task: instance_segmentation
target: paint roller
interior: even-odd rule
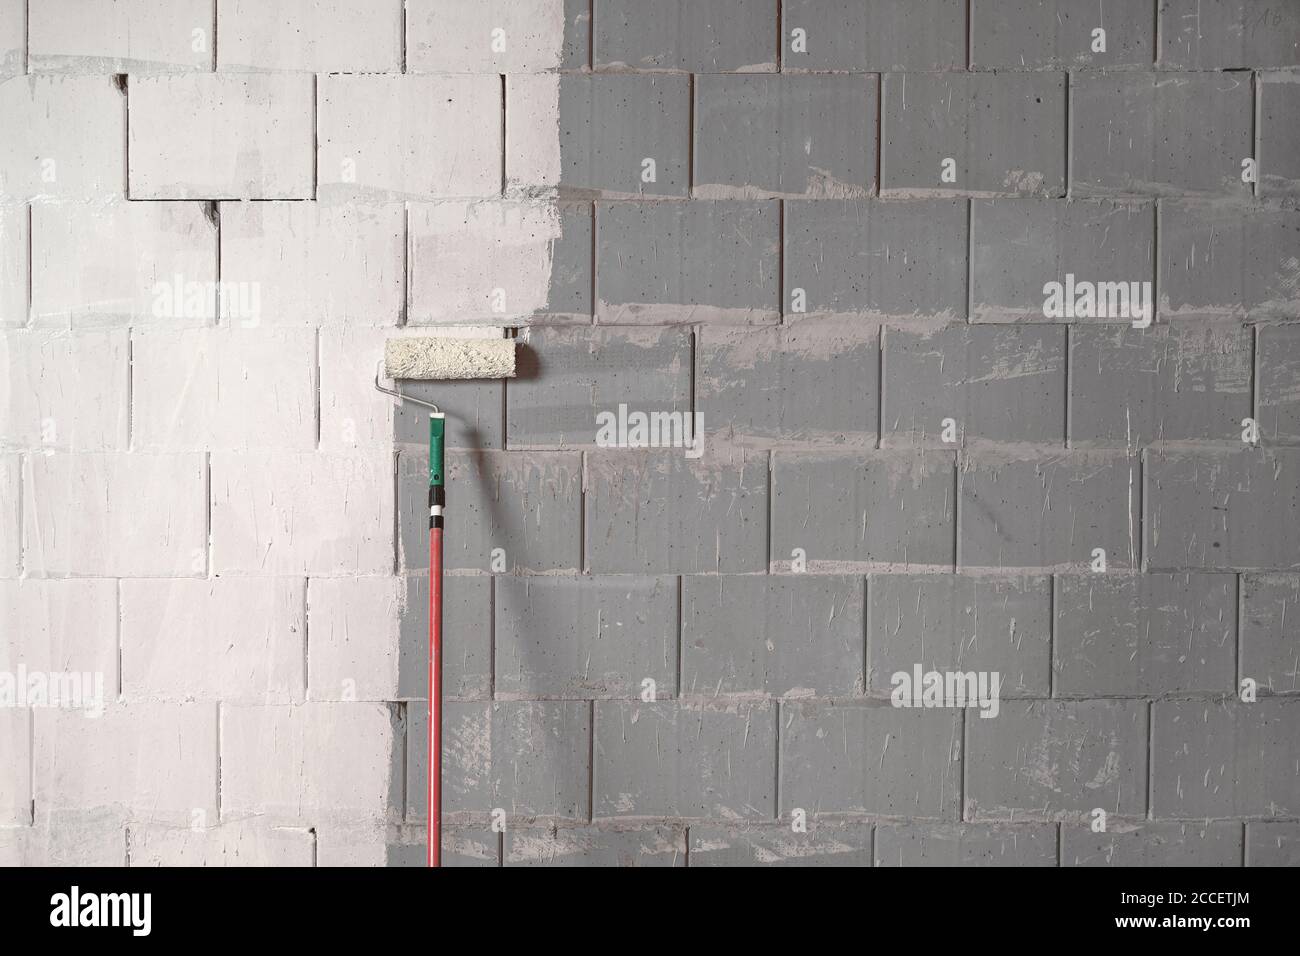
[[[436,404],[405,395],[397,384],[400,380],[429,381],[512,378],[516,375],[515,344],[501,328],[423,329],[422,334],[394,338],[386,341],[384,358],[374,384],[380,392],[430,409],[429,456],[429,559],[428,706],[428,866],[440,866],[441,832],[442,591],[445,480],[444,462],[445,416]],[[380,382],[381,372],[394,381],[394,388],[387,388]]]

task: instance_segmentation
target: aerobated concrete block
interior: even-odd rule
[[[830,202],[789,202],[785,204],[784,236],[784,282],[787,298],[782,307],[788,318],[825,315],[856,318],[965,318],[967,295],[967,213],[965,203],[955,200],[932,201]]]
[[[1237,822],[1223,822],[1192,824],[1153,822],[1133,827],[1110,822],[1106,833],[1095,833],[1088,827],[1062,827],[1061,866],[1164,867],[1238,867],[1242,865],[1243,827]]]
[[[1155,214],[1154,203],[1098,201],[1050,201],[1003,199],[971,202],[971,321],[980,322],[1048,320],[1046,284],[1056,282],[1065,287],[1071,274],[1081,283],[1122,282],[1153,282],[1155,275]],[[1094,321],[1131,321],[1131,316],[1077,315],[1069,321],[1078,324]],[[1150,294],[1142,301],[1151,303]]]
[[[117,633],[118,607],[117,582],[98,578],[51,580],[28,578],[23,580],[0,581],[0,669],[13,674],[21,662],[31,671],[103,674],[106,690],[116,693],[118,662]]]
[[[355,204],[332,206],[309,202],[238,203],[220,204],[222,276],[226,282],[243,283],[256,290],[259,322],[316,325],[353,324],[396,325],[404,309],[404,213],[402,204]],[[251,317],[238,315],[232,317],[245,324]]]
[[[1211,2],[1192,0],[1159,0],[1160,67],[1176,69],[1212,70],[1255,67],[1300,66],[1300,11],[1289,4],[1258,0],[1215,0]]]
[[[954,456],[944,452],[861,454],[829,453],[777,454],[773,458],[771,556],[773,571],[789,570],[793,562],[806,560],[809,571],[842,573],[875,570],[950,570],[954,560]]]
[[[0,769],[0,810],[0,826],[32,826],[32,756],[31,752],[32,730],[32,710],[9,706],[0,711]]]
[[[710,696],[769,696],[795,698],[817,696],[859,696],[863,693],[864,621],[862,578],[854,577],[742,576],[686,576],[682,583],[682,694]]]
[[[507,384],[506,435],[509,448],[585,446],[595,443],[605,447],[625,441],[646,443],[695,438],[691,407],[692,375],[692,344],[690,330],[670,329],[581,328],[572,330],[538,329],[527,336],[526,366],[519,378]],[[608,425],[628,418],[626,414],[659,415],[662,426],[640,435],[629,429],[624,436]]]
[[[651,680],[654,694],[665,697],[676,696],[678,587],[676,577],[618,576],[586,577],[501,577],[496,580],[494,637],[497,699],[547,697],[551,699],[638,698]]]
[[[27,574],[41,577],[74,576],[194,576],[206,570],[207,513],[204,455],[200,454],[160,455],[111,453],[28,455],[24,469],[22,510]]]
[[[971,69],[1064,69],[1151,68],[1154,60],[1154,0],[1014,0],[973,0],[971,12]]]
[[[27,17],[26,4],[10,2],[0,9],[0,81],[23,74],[26,62]]]
[[[129,190],[132,199],[314,199],[315,88],[312,76],[237,74],[198,74],[132,78],[129,93]]]
[[[147,579],[121,581],[121,621],[120,628],[122,697],[127,700],[215,700],[260,703],[300,702],[305,694],[306,590],[304,581],[294,578],[222,577],[184,580]]]
[[[1250,329],[1234,321],[1214,323],[1182,321],[1141,329],[1119,326],[1074,328],[1070,334],[1070,436],[1072,443],[1091,443],[1140,447],[1152,441],[1206,440],[1235,441],[1241,437],[1242,419],[1252,415],[1253,342]]]
[[[29,252],[29,206],[12,205],[0,205],[0,330],[24,325],[28,318]]]
[[[1261,440],[1266,443],[1293,444],[1300,442],[1300,326],[1262,326],[1257,331],[1258,375],[1258,412]]]
[[[445,568],[509,573],[524,571],[578,571],[580,562],[582,495],[582,466],[580,453],[535,453],[528,456],[499,452],[448,452],[446,458],[447,520],[457,531],[446,539],[444,555]],[[426,451],[399,455],[401,567],[408,571],[428,568],[428,457]]]
[[[890,74],[883,76],[881,148],[881,191],[888,195],[1063,196],[1065,191],[1066,84],[1061,73],[995,75],[957,73],[935,74]]]
[[[1300,666],[1296,652],[1298,638],[1296,609],[1300,604],[1300,578],[1288,575],[1249,575],[1241,576],[1241,613],[1240,674],[1256,681],[1261,690],[1271,693],[1293,693],[1300,690]]]
[[[501,193],[502,107],[500,80],[490,76],[421,76],[391,75],[326,75],[317,80],[318,133],[317,168],[319,198],[334,201],[389,201],[492,196]]]
[[[1047,576],[987,580],[953,575],[873,575],[868,582],[869,612],[868,623],[869,693],[888,697],[894,688],[892,676],[901,671],[911,676],[918,662],[925,672],[998,672],[1001,695],[1048,696],[1050,687],[1051,585]]]
[[[29,6],[27,23],[30,72],[113,74],[135,74],[210,70],[213,65],[215,0],[182,0],[162,6],[145,0],[115,0],[111,2],[77,2],[73,0],[50,0]]]
[[[408,208],[410,306],[408,324],[519,324],[534,320],[564,320],[589,322],[592,311],[593,210],[590,203],[492,201],[468,203],[411,204]]]
[[[493,581],[487,576],[458,576],[443,581],[443,694],[447,698],[483,699],[491,696],[493,642],[492,621]],[[397,696],[427,700],[428,614],[428,575],[405,577],[400,612],[400,649]],[[367,644],[354,649],[363,659],[370,654]]]
[[[690,827],[690,867],[701,867],[868,867],[872,865],[871,849],[872,831],[871,825],[857,824],[844,826],[812,825],[806,832],[796,833],[789,826],[741,828],[703,825]]]
[[[1037,442],[1063,445],[1066,413],[1066,329],[1047,326],[973,326],[961,323],[924,331],[888,328],[883,336],[884,382],[882,445],[965,446],[981,442]]]
[[[1218,817],[1294,817],[1300,804],[1300,779],[1294,771],[1300,756],[1300,701],[1292,698],[1261,698],[1258,702],[1177,700],[1153,703],[1151,804],[1154,817],[1203,819]]]
[[[904,0],[786,0],[782,4],[782,68],[784,72],[825,71],[878,72],[897,70],[920,71],[963,69],[966,65],[967,4],[959,0],[937,0],[922,4]]]
[[[603,323],[699,323],[759,324],[776,322],[780,314],[780,210],[774,202],[601,203],[597,207],[596,319]]]
[[[101,201],[124,197],[126,178],[126,151],[122,148],[126,133],[126,98],[109,76],[20,76],[0,83],[0,127],[9,131],[0,145],[0,202],[24,202],[35,199],[52,200]]]
[[[218,69],[225,71],[285,71],[367,73],[402,73],[403,0],[290,0],[269,5],[255,0],[228,0],[217,5]]]
[[[1241,181],[1242,160],[1252,155],[1253,90],[1250,76],[1206,73],[1169,74],[1084,72],[1071,77],[1070,164],[1072,192],[1080,196],[1108,196],[1130,194],[1163,196],[1195,193],[1249,199],[1251,186]]]
[[[84,811],[42,812],[35,826],[0,827],[0,865],[16,867],[63,866],[121,867],[127,866],[126,827],[119,812],[111,810]]]
[[[0,378],[9,383],[0,393],[0,447],[54,450],[123,450],[127,436],[128,331],[72,333],[19,330],[0,334]]]
[[[315,449],[317,426],[316,332],[309,329],[245,329],[224,327],[171,332],[156,328],[132,333],[133,447],[149,450],[178,450]]]
[[[269,706],[223,705],[220,732],[222,813],[235,817],[256,814],[268,823],[306,823],[395,819],[400,812],[401,738],[390,704],[348,702]],[[213,750],[210,742],[203,752]]]
[[[523,5],[506,0],[410,0],[406,4],[406,68],[411,72],[516,74],[561,69],[580,69],[587,66],[590,31],[590,0],[539,0]]]
[[[0,455],[0,511],[0,528],[4,533],[0,537],[0,578],[17,577],[22,571],[23,542],[22,483],[22,461],[19,455]]]
[[[1056,695],[1061,697],[1146,696],[1191,692],[1230,693],[1234,687],[1237,638],[1237,581],[1234,575],[1195,574],[1058,575],[1054,594]]]
[[[766,456],[743,453],[709,455],[692,461],[681,451],[602,451],[588,455],[584,525],[588,571],[618,573],[683,573],[760,571],[765,567],[768,524],[768,480]]]
[[[832,813],[864,813],[934,819],[956,819],[960,789],[961,711],[949,708],[905,710],[882,703],[789,702],[781,706],[780,809],[783,818],[794,809],[804,809],[810,819]],[[895,745],[902,740],[909,741],[906,747]]]
[[[317,829],[316,867],[380,867],[427,868],[427,835],[425,826],[377,823],[359,824],[345,822]],[[440,861],[442,867],[496,867],[500,865],[499,835],[486,828],[443,825],[442,832],[442,849]]]
[[[239,453],[215,452],[210,455],[212,568],[218,573],[295,574],[323,575],[391,572],[394,561],[394,504],[393,455],[362,450],[348,454]]]
[[[1158,283],[1161,315],[1172,319],[1195,316],[1244,318],[1293,317],[1300,311],[1300,211],[1249,209],[1203,204],[1162,202],[1159,216],[1160,254]]]
[[[543,830],[506,830],[504,866],[563,867],[684,867],[686,863],[686,834],[684,830],[665,827],[626,830],[590,828]]]
[[[646,4],[637,0],[600,0],[596,4],[594,54],[596,70],[679,71],[691,73],[759,73],[776,71],[778,17],[777,0],[670,0],[664,3]]]
[[[990,825],[970,824],[893,824],[876,827],[875,866],[906,866],[951,867],[959,866],[1020,867],[1057,866],[1056,827],[1045,824]]]
[[[874,447],[877,438],[880,352],[878,327],[855,320],[808,321],[789,326],[753,328],[706,327],[696,336],[699,359],[696,387],[697,409],[709,440],[760,447],[771,444],[816,446],[839,445]]]
[[[1300,865],[1300,823],[1281,823],[1262,822],[1246,824],[1246,866],[1285,866],[1292,867]]]
[[[61,709],[38,709],[34,712],[35,800],[41,811],[88,811],[106,809],[129,812],[141,821],[192,825],[196,815],[214,822],[218,817],[217,705],[210,703],[136,703],[110,705],[102,716],[89,720],[80,712]],[[227,809],[228,780],[223,780],[222,801]],[[276,780],[276,774],[268,772],[267,780]]]
[[[1072,451],[1061,455],[1033,458],[1014,453],[1004,455],[984,454],[964,461],[960,473],[959,566],[963,568],[1070,570],[1086,570],[1097,557],[1096,549],[1104,549],[1106,566],[1113,570],[1137,568],[1139,553],[1141,485],[1142,472],[1138,458],[1121,453]]]
[[[217,258],[217,231],[200,203],[118,202],[99,205],[67,204],[33,206],[31,228],[31,311],[34,324],[78,327],[161,324],[173,326],[210,324],[218,317]],[[238,301],[253,304],[251,296]]]
[[[877,147],[877,80],[875,76],[822,74],[803,76],[700,75],[695,81],[692,196],[708,199],[763,198],[767,197],[862,199],[874,194],[876,184],[873,158]]]
[[[145,867],[170,867],[185,866],[218,867],[285,866],[310,867],[315,865],[315,835],[310,829],[268,826],[256,820],[237,820],[203,828],[150,825],[133,825],[130,829],[131,865]]]
[[[997,720],[967,720],[965,747],[965,820],[1085,820],[1097,806],[1116,816],[1144,816],[1147,804],[1147,703],[1135,700],[1111,701],[1076,701],[1004,702]]]
[[[595,706],[594,817],[664,817],[748,819],[771,819],[776,812],[777,707],[772,703],[740,704],[709,702],[657,702],[598,701]]]
[[[1151,569],[1300,569],[1300,541],[1287,532],[1300,517],[1300,503],[1294,491],[1300,481],[1300,451],[1248,449],[1148,452],[1144,463],[1147,541],[1147,560]]]
[[[506,811],[508,828],[534,817],[586,820],[590,818],[590,793],[591,704],[580,701],[521,701],[476,703],[448,702],[443,713],[443,812],[486,817],[498,808]],[[423,709],[408,712],[409,726],[407,806],[409,819],[424,819],[427,812],[426,716]]]
[[[1300,194],[1300,133],[1294,120],[1300,112],[1300,73],[1290,72],[1256,74],[1256,94],[1258,99],[1257,156],[1260,165],[1256,195],[1267,198],[1280,197],[1293,202]]]
[[[691,79],[683,75],[522,75],[508,75],[505,81],[507,116],[505,147],[505,182],[509,191],[527,196],[555,194],[568,198],[687,197],[690,180]]]

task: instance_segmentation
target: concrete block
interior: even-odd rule
[[[807,321],[790,326],[751,328],[706,327],[697,335],[698,365],[695,393],[698,413],[708,440],[758,447],[773,445],[818,447],[828,445],[875,447],[878,431],[880,332],[877,326],[852,320]]]
[[[1082,196],[1202,194],[1246,199],[1252,188],[1241,180],[1242,160],[1253,154],[1252,133],[1253,93],[1250,76],[1203,73],[1170,74],[1084,72],[1072,77],[1070,88],[1070,169],[1072,194]]]
[[[300,578],[221,578],[180,580],[150,579],[121,581],[120,614],[121,694],[126,701],[211,700],[286,704],[304,699],[306,674],[306,585]]]
[[[1259,197],[1280,198],[1294,203],[1300,196],[1300,134],[1293,119],[1300,111],[1300,74],[1293,72],[1256,73],[1257,119],[1257,159],[1260,165],[1256,192]]]
[[[27,12],[25,3],[7,3],[0,11],[0,81],[23,74],[26,66]]]
[[[207,516],[206,468],[202,454],[160,455],[110,453],[33,455],[26,458],[23,480],[23,536],[27,574],[39,577],[80,576],[189,576],[203,574],[206,568]]]
[[[1138,700],[1004,702],[997,720],[967,720],[965,734],[965,820],[1084,821],[1098,807],[1115,816],[1145,816],[1147,804],[1147,775],[1148,705]]]
[[[31,230],[31,313],[34,324],[81,327],[162,324],[169,326],[209,324],[219,316],[217,276],[217,232],[200,203],[118,202],[100,205],[69,204],[32,206]]]
[[[326,75],[317,80],[318,127],[317,176],[319,198],[338,202],[388,201],[495,196],[501,191],[502,103],[500,80],[490,76],[421,76],[391,75]]]
[[[875,193],[876,181],[873,159],[877,145],[877,80],[875,76],[822,74],[803,76],[700,75],[695,81],[692,196],[707,199],[805,198],[863,199]]]
[[[903,671],[910,676],[919,662],[924,672],[998,672],[1001,695],[1048,696],[1050,688],[1051,582],[1045,575],[1002,579],[984,579],[950,575],[873,575],[868,582],[869,612],[868,623],[869,693],[888,697],[894,688],[893,675]]]
[[[0,334],[0,377],[10,384],[0,395],[0,447],[49,451],[88,450],[121,450],[126,446],[128,410],[128,334],[126,330],[76,333],[17,330]]]
[[[520,455],[500,452],[449,452],[446,457],[447,519],[449,529],[444,556],[445,568],[501,573],[528,571],[578,571],[581,562],[582,466],[580,453],[560,453]],[[401,567],[408,571],[428,568],[428,476],[427,453],[402,453],[399,457],[399,507]]]
[[[1255,680],[1262,691],[1280,694],[1300,691],[1300,669],[1296,656],[1298,634],[1294,608],[1300,604],[1300,579],[1290,575],[1262,575],[1248,574],[1240,577],[1240,597],[1241,603],[1240,676]]]
[[[28,320],[29,268],[29,207],[21,205],[0,205],[0,329],[24,326]]]
[[[126,828],[119,813],[113,811],[60,811],[52,813],[42,812],[37,826],[9,827],[0,828],[0,865],[8,867],[80,866],[107,867],[122,867],[127,865]]]
[[[310,867],[315,865],[316,836],[310,829],[268,826],[255,819],[226,822],[206,828],[145,825],[130,827],[130,862],[133,867]]]
[[[1122,453],[1073,451],[1060,455],[1033,458],[1021,453],[987,454],[964,460],[959,471],[960,518],[958,558],[960,568],[995,568],[1005,571],[1038,569],[1061,571],[1090,569],[1098,548],[1104,550],[1108,570],[1138,568],[1142,474],[1139,458]]]
[[[332,206],[309,202],[221,203],[220,208],[222,278],[229,283],[243,283],[259,305],[256,316],[234,315],[243,325],[255,319],[268,324],[343,325],[396,325],[405,309],[405,216],[402,204],[353,204]]]
[[[795,455],[782,453],[773,456],[771,558],[773,571],[790,569],[793,562],[807,562],[807,571],[845,573],[875,570],[950,570],[954,559],[955,484],[953,455],[944,452],[855,454],[825,452]]]
[[[973,0],[971,12],[971,68],[994,70],[1152,68],[1154,61],[1154,0],[1047,0],[1013,0],[1009,3],[992,0]]]
[[[216,25],[219,40],[217,68],[224,71],[303,71],[313,73],[398,73],[403,71],[403,0],[296,0],[267,4],[252,0],[235,0],[218,4]]]
[[[537,320],[589,322],[592,310],[593,211],[590,203],[498,201],[413,204],[408,207],[408,230],[410,253],[410,300],[408,324],[434,324],[517,325]]]
[[[0,826],[30,826],[32,822],[32,710],[9,705],[0,711],[0,769],[0,810]]]
[[[816,696],[860,696],[863,692],[864,622],[864,587],[860,577],[737,576],[684,577],[682,596],[682,693],[715,697],[775,696],[792,698]]]
[[[215,0],[182,0],[162,6],[145,0],[93,0],[89,3],[72,0],[51,0],[28,6],[28,60],[30,72],[109,74],[138,74],[211,70],[213,65]]]
[[[467,699],[483,699],[492,695],[494,640],[492,617],[495,584],[489,576],[458,576],[443,581],[443,696]],[[407,576],[400,625],[400,649],[397,696],[427,699],[428,609],[428,576]]]
[[[1281,823],[1261,822],[1246,824],[1246,851],[1245,860],[1247,866],[1285,866],[1292,867],[1300,865],[1300,823]]]
[[[966,65],[967,4],[958,0],[937,0],[922,5],[904,0],[786,0],[782,4],[782,68],[784,72],[825,71],[877,72],[964,69]]]
[[[938,447],[987,442],[1034,442],[1062,445],[1065,437],[1066,399],[1066,329],[1048,326],[975,326],[959,323],[922,331],[887,328],[883,337],[884,373],[882,445],[916,445]]]
[[[881,194],[900,196],[969,195],[978,196],[1061,196],[1065,194],[1066,85],[1063,73],[992,75],[957,73],[935,74],[890,74],[883,76],[881,135]]]
[[[787,318],[827,315],[848,318],[965,318],[967,297],[967,212],[965,202],[952,200],[894,202],[789,202],[785,204],[783,265],[786,296],[783,308]]]
[[[1151,569],[1300,569],[1300,543],[1287,531],[1300,516],[1300,504],[1293,491],[1300,479],[1300,451],[1292,449],[1266,450],[1246,448],[1242,450],[1148,451],[1144,465],[1147,540],[1144,552]]]
[[[777,203],[695,202],[691,203],[621,203],[597,205],[596,280],[596,313],[598,322],[610,324],[626,323],[759,324],[776,322],[780,314],[780,213]]]
[[[1257,330],[1256,349],[1258,356],[1257,405],[1261,440],[1268,444],[1300,444],[1300,326],[1262,326]]]
[[[1286,210],[1246,209],[1200,204],[1162,202],[1159,216],[1160,254],[1158,282],[1161,315],[1172,319],[1198,316],[1242,318],[1295,317],[1300,307],[1300,212]]]
[[[692,340],[690,330],[678,329],[585,328],[569,330],[547,329],[532,330],[527,339],[526,365],[519,378],[507,383],[506,436],[509,448],[592,446],[619,447],[632,443],[655,445],[675,441],[684,446],[696,438],[692,408]],[[645,417],[647,424],[638,432],[631,424],[634,413]],[[626,429],[616,427],[620,420],[630,423]]]
[[[572,199],[666,197],[687,197],[690,180],[691,79],[683,75],[643,75],[519,74],[506,77],[505,184],[511,193],[529,196],[557,195]]]
[[[495,692],[498,698],[534,697],[576,699],[641,697],[651,680],[653,694],[667,698],[677,695],[678,639],[678,585],[676,577],[618,576],[586,577],[500,577],[496,582],[494,630],[496,679]]]
[[[593,788],[595,817],[664,817],[748,819],[771,819],[776,811],[777,707],[772,704],[721,704],[713,702],[657,702],[600,701],[595,704],[595,728]]]
[[[590,828],[543,830],[508,830],[505,835],[505,866],[588,867],[685,867],[687,859],[685,830],[666,827],[655,827],[644,829],[620,830],[603,828]]]
[[[948,867],[964,866],[985,867],[1052,867],[1057,865],[1056,827],[1046,824],[989,825],[985,824],[891,824],[876,827],[875,866]]]
[[[348,455],[328,453],[211,453],[211,536],[213,569],[218,573],[297,574],[320,575],[392,572],[394,563],[394,487],[392,454],[362,450]]]
[[[92,720],[77,712],[59,709],[39,709],[34,713],[35,801],[42,811],[86,811],[108,809],[129,814],[139,821],[192,826],[195,819],[215,821],[218,816],[218,743],[217,705],[210,703],[139,703],[110,705],[102,716]],[[229,776],[222,781],[222,806],[227,807]],[[267,780],[277,776],[268,770]]]
[[[512,3],[508,0],[412,0],[406,4],[406,68],[411,72],[515,74],[540,72],[556,69],[582,69],[588,65],[591,13],[589,0],[542,0],[527,4]]]
[[[157,328],[132,332],[132,365],[133,447],[149,450],[184,450],[315,449],[317,437],[317,375],[316,332],[309,329],[248,329],[223,327],[171,332]]]
[[[118,679],[118,584],[112,580],[97,578],[52,580],[28,579],[0,581],[0,669],[14,674],[21,663],[30,672],[53,674],[79,674],[102,675],[105,692],[116,695]]]
[[[1238,822],[1194,823],[1151,822],[1138,826],[1110,823],[1105,833],[1093,833],[1089,827],[1062,827],[1061,866],[1162,867],[1240,867],[1243,859],[1243,828]]]
[[[402,742],[390,705],[363,702],[313,703],[285,706],[223,706],[221,710],[221,813],[235,816],[256,814],[268,824],[396,819],[400,815]]]
[[[315,197],[313,154],[315,139],[314,79],[310,76],[241,74],[198,74],[136,78],[131,82],[128,147],[130,160],[129,185],[131,199],[310,199]]]
[[[1258,702],[1177,700],[1153,703],[1151,810],[1157,818],[1184,818],[1202,820],[1225,817],[1294,817],[1300,804],[1300,780],[1294,771],[1300,756],[1300,701],[1288,698],[1261,698]]]
[[[1159,63],[1161,67],[1175,69],[1215,70],[1256,67],[1300,66],[1300,12],[1289,4],[1270,3],[1266,0],[1216,0],[1208,3],[1191,0],[1160,0],[1158,34],[1160,38]]]
[[[588,457],[584,524],[587,571],[617,573],[682,573],[759,571],[765,567],[768,524],[768,477],[765,456],[738,453],[687,459],[681,451],[602,451]]]
[[[4,533],[0,537],[0,578],[16,577],[22,573],[24,546],[23,542],[22,481],[22,460],[19,455],[0,455],[0,526]]]
[[[665,3],[647,4],[632,0],[600,0],[596,4],[594,47],[594,67],[599,70],[678,71],[693,73],[760,73],[777,71],[778,0],[669,0]]]
[[[1145,696],[1191,692],[1230,693],[1234,688],[1237,639],[1237,581],[1234,575],[1194,574],[1160,574],[1112,575],[1057,576],[1053,605],[1055,612],[1055,694],[1062,697]]]
[[[788,827],[763,827],[741,828],[705,825],[690,827],[690,867],[743,867],[766,866],[803,867],[870,867],[872,863],[871,851],[872,831],[871,825],[857,824],[842,826],[814,825],[803,833],[795,833]]]
[[[320,867],[386,867],[427,868],[427,827],[418,825],[341,823],[318,830],[316,865]],[[442,850],[440,862],[443,867],[498,867],[500,863],[500,835],[480,827],[454,827],[444,825],[442,829]]]
[[[18,76],[0,83],[0,128],[21,131],[0,143],[0,202],[25,202],[31,200],[101,201],[125,197],[126,153],[122,145],[126,135],[126,98],[110,76]]]
[[[810,819],[836,813],[863,813],[936,819],[956,819],[960,792],[961,716],[956,709],[912,710],[877,704],[819,701],[782,704],[780,743],[780,812],[783,819],[795,808],[806,811]],[[898,740],[908,740],[907,747],[896,746]]]

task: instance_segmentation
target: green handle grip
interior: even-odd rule
[[[444,454],[445,420],[444,414],[430,414],[429,473],[429,481],[430,487],[442,487],[444,483]]]

